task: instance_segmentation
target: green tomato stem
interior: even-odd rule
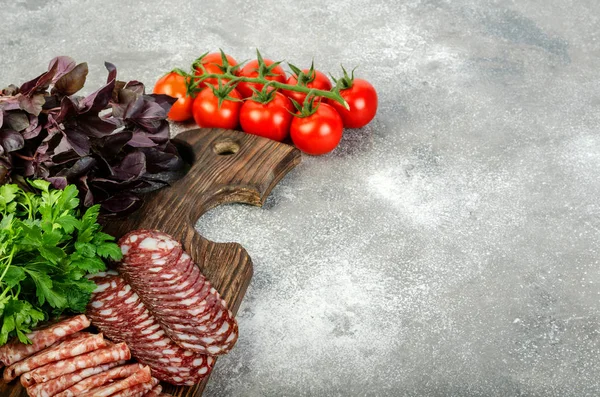
[[[212,78],[229,80],[236,83],[241,82],[264,84],[268,83],[275,88],[304,93],[326,98],[337,101],[341,104],[349,111],[349,104],[343,99],[339,93],[331,91],[313,89],[305,86],[291,85],[258,77],[256,78],[237,76],[227,73],[223,74],[203,74],[199,76],[195,75],[187,76],[195,81],[196,86],[204,80],[207,79]]]

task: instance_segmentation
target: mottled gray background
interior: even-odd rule
[[[339,148],[329,156],[308,158],[277,187],[263,209],[237,205],[218,208],[202,218],[197,227],[208,239],[242,242],[255,260],[255,276],[238,316],[242,336],[233,352],[219,360],[205,395],[211,396],[600,396],[600,278],[598,270],[600,227],[600,82],[600,4],[597,0],[449,1],[434,0],[226,1],[86,1],[0,0],[0,86],[36,76],[56,54],[65,54],[90,63],[89,92],[104,80],[103,60],[118,65],[120,79],[138,79],[151,85],[165,70],[186,65],[203,52],[221,47],[241,60],[253,58],[255,46],[266,56],[307,66],[313,58],[320,69],[337,73],[340,62],[349,67],[360,65],[357,74],[373,82],[381,96],[378,117],[363,130],[347,130]]]

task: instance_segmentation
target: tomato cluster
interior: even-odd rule
[[[376,114],[378,101],[375,89],[368,81],[350,76],[343,68],[344,76],[331,82],[325,74],[311,67],[302,70],[291,64],[292,74],[289,78],[279,62],[263,58],[257,50],[257,58],[243,65],[237,63],[235,59],[221,51],[203,55],[193,63],[190,73],[175,69],[158,80],[153,93],[166,94],[177,98],[168,115],[172,121],[185,121],[193,118],[199,127],[241,129],[246,132],[279,141],[291,139],[295,146],[304,152],[313,155],[325,154],[336,148],[342,138],[343,128],[361,128],[370,122]]]

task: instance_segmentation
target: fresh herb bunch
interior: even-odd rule
[[[170,177],[167,172],[174,172],[182,168],[183,163],[175,147],[169,140],[170,134],[167,113],[176,99],[165,95],[145,94],[144,85],[138,81],[122,82],[116,79],[117,70],[113,64],[105,63],[108,73],[107,84],[85,97],[75,95],[84,85],[88,71],[87,63],[76,64],[70,57],[61,56],[53,59],[49,64],[48,71],[18,87],[12,85],[0,92],[0,183],[15,182],[22,177],[48,180],[56,188],[63,188],[69,183],[76,184],[81,192],[82,204],[86,207],[100,203],[104,214],[126,214],[142,206],[139,190],[151,190],[166,185]]]
[[[37,192],[26,191],[14,184],[0,185],[0,325],[0,347],[11,337],[16,335],[23,344],[29,342],[25,334],[40,321],[59,315],[64,312],[83,313],[96,285],[84,277],[88,274],[105,270],[105,260],[119,260],[122,254],[113,237],[100,231],[100,226],[97,222],[100,206],[95,204],[80,215],[78,193],[76,185],[68,185],[62,190],[52,190],[48,181],[34,180],[29,183]]]

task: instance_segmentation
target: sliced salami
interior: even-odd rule
[[[82,394],[77,395],[81,397],[107,397],[124,390],[129,389],[137,385],[150,382],[152,378],[150,368],[147,366],[137,370],[126,378],[112,382],[96,388],[91,389]]]
[[[4,372],[4,381],[9,382],[22,374],[43,366],[50,363],[76,356],[96,350],[107,346],[107,344],[102,334],[95,335],[93,334],[81,334],[76,337],[54,345],[51,347],[35,354],[24,360],[7,367]]]
[[[4,365],[9,366],[22,360],[52,345],[70,335],[89,327],[91,321],[84,315],[78,315],[59,322],[42,329],[36,330],[26,335],[31,340],[32,344],[23,344],[17,338],[0,348],[0,360]]]
[[[62,392],[56,395],[56,397],[76,397],[92,389],[103,386],[109,382],[119,379],[127,378],[144,367],[140,364],[130,364],[128,365],[119,366],[89,377],[66,389]]]
[[[128,360],[132,357],[129,349],[125,343],[120,343],[105,348],[53,363],[51,363],[27,373],[23,374],[20,379],[22,384],[27,387],[35,383],[43,383],[56,378],[62,375],[74,372],[79,370],[117,361]]]
[[[124,364],[126,361],[120,361],[101,365],[95,367],[87,368],[71,373],[60,376],[47,382],[36,384],[27,388],[27,392],[30,397],[51,397],[63,391],[89,377],[109,370],[114,367]]]
[[[180,346],[198,353],[215,355],[227,353],[237,341],[238,327],[226,303],[203,277],[196,277],[192,285],[177,289],[177,283],[171,283],[170,280],[187,280],[191,278],[184,273],[187,268],[192,280],[199,270],[186,253],[180,254],[181,245],[166,234],[156,231],[141,230],[127,234],[119,241],[124,257],[118,269],[137,294],[153,316],[157,319],[168,336]],[[181,299],[171,299],[178,293]],[[191,328],[198,330],[190,333]]]
[[[182,385],[192,385],[198,382],[210,372],[215,360],[211,357],[185,350],[173,342],[165,333],[162,327],[146,309],[141,315],[132,315],[133,308],[138,307],[142,300],[137,295],[133,295],[131,299],[122,302],[118,305],[106,304],[94,296],[88,307],[88,314],[94,324],[110,339],[119,342],[127,342],[133,355],[143,364],[151,367],[153,375],[162,380],[170,383]],[[118,276],[108,274],[93,280],[98,283],[107,284],[105,297],[118,294],[119,290],[125,289],[123,284],[110,279]]]

